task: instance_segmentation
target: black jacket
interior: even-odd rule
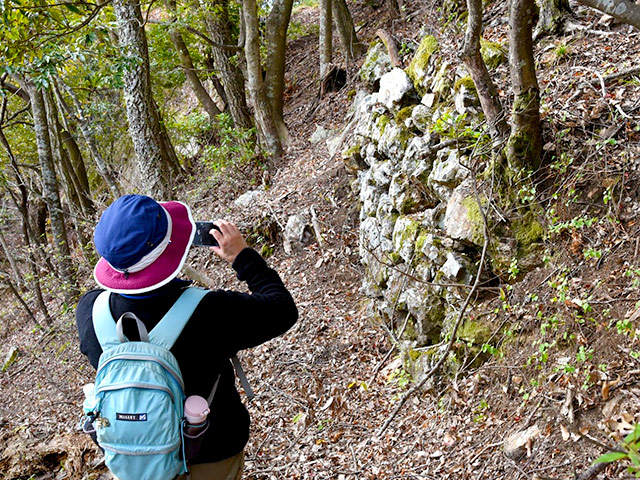
[[[294,301],[278,275],[254,249],[246,248],[236,258],[232,266],[236,271],[239,280],[246,281],[252,294],[223,290],[211,291],[203,298],[171,350],[178,362],[185,382],[186,395],[198,395],[207,398],[219,373],[222,376],[212,404],[209,416],[211,424],[205,435],[200,454],[192,463],[206,463],[226,459],[242,451],[249,438],[249,415],[235,387],[235,375],[230,360],[239,350],[256,346],[287,331],[296,322],[298,315]],[[152,292],[134,296],[111,294],[110,305],[112,316],[116,319],[126,312],[133,312],[142,320],[150,331],[174,303],[189,282],[175,280]],[[76,320],[80,341],[80,349],[96,369],[102,351],[94,331],[92,320],[92,309],[95,299],[102,290],[92,290],[81,298],[76,311]],[[138,333],[128,324],[124,332],[129,339],[136,339]]]

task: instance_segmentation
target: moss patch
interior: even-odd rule
[[[529,254],[536,244],[541,241],[545,233],[542,225],[537,219],[533,211],[528,211],[522,218],[514,221],[511,226],[514,236],[518,243],[518,254],[525,255]]]
[[[405,121],[412,116],[412,113],[414,106],[409,106],[400,110],[395,114],[394,119],[396,123],[400,126],[404,126]]]
[[[342,157],[345,158],[349,158],[355,155],[359,155],[360,153],[361,146],[358,144],[356,144],[342,152]]]
[[[491,329],[486,325],[477,321],[470,320],[464,323],[458,332],[458,337],[464,341],[477,345],[482,345],[488,341],[492,334]]]
[[[422,95],[424,92],[420,90],[423,78],[427,70],[430,60],[433,55],[437,51],[439,47],[437,39],[431,35],[426,35],[422,40],[411,62],[407,68],[406,72]]]
[[[470,196],[463,200],[462,204],[467,212],[467,216],[473,226],[471,241],[477,245],[484,245],[484,222],[477,202],[475,198]]]
[[[500,43],[488,41],[481,38],[480,43],[480,49],[482,58],[488,69],[492,71],[507,60],[507,53],[504,47]]]
[[[386,115],[380,115],[377,120],[376,123],[381,135],[385,133],[384,132],[390,120]]]
[[[476,90],[475,84],[470,76],[460,78],[455,82],[454,86],[454,90],[457,92],[464,86],[468,92],[469,91],[475,92]]]

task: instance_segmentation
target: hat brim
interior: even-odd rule
[[[116,270],[103,258],[99,260],[94,269],[94,277],[99,286],[114,293],[137,294],[148,292],[156,289],[169,282],[179,274],[186,259],[195,234],[195,224],[188,206],[180,202],[157,202],[166,209],[172,220],[172,229],[170,242],[162,253],[152,264],[140,271],[126,274]]]

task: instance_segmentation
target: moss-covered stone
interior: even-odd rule
[[[393,68],[390,58],[384,46],[381,42],[373,42],[370,47],[359,73],[360,79],[371,87],[374,87],[375,85],[384,74]]]
[[[482,58],[488,69],[493,70],[502,64],[507,61],[507,53],[502,44],[482,39],[480,41],[480,49]]]
[[[452,86],[450,82],[449,74],[451,69],[451,64],[448,62],[443,62],[438,71],[434,77],[431,89],[434,93],[438,94],[439,99],[440,103],[448,98]]]
[[[408,217],[399,217],[395,225],[392,238],[394,249],[407,263],[411,258],[413,254],[416,238],[420,227],[420,223]]]
[[[488,325],[478,321],[470,320],[463,323],[458,332],[458,336],[461,340],[480,346],[485,343],[491,338],[492,332]]]
[[[359,155],[361,147],[360,144],[356,144],[352,146],[343,151],[342,154],[343,159],[351,157],[355,155]]]
[[[454,91],[458,92],[464,86],[466,90],[471,92],[475,92],[476,90],[475,84],[470,76],[460,78],[455,82],[454,87]]]
[[[386,128],[389,123],[390,119],[385,115],[381,115],[377,118],[376,123],[377,127],[379,130],[381,135],[385,133]]]
[[[425,75],[426,75],[431,57],[438,51],[439,47],[437,39],[431,35],[426,35],[422,40],[412,60],[406,70],[406,72],[413,82],[415,87],[422,96],[426,92],[423,85]]]
[[[409,106],[404,108],[403,108],[396,113],[394,117],[395,122],[400,126],[404,126],[405,122],[408,118],[411,118],[414,106]]]
[[[472,227],[471,241],[477,245],[484,245],[484,221],[477,201],[472,195],[463,200],[462,204],[466,210],[469,221]]]
[[[522,218],[517,219],[512,222],[511,227],[514,236],[518,243],[518,252],[522,255],[528,255],[531,251],[543,238],[545,232],[543,226],[537,219],[533,211],[529,210]]]
[[[361,144],[356,144],[343,151],[341,155],[344,164],[347,171],[352,174],[356,175],[358,171],[367,169],[366,163],[362,157],[361,152]]]

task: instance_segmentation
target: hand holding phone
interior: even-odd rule
[[[248,247],[247,243],[237,226],[233,223],[225,220],[219,220],[215,222],[216,228],[220,231],[215,233],[220,246],[212,246],[211,249],[218,256],[232,263],[241,251]]]
[[[213,229],[220,231],[220,228],[212,222],[195,222],[196,226],[196,231],[193,242],[193,246],[202,246],[206,247],[219,246],[218,241],[209,233]]]

